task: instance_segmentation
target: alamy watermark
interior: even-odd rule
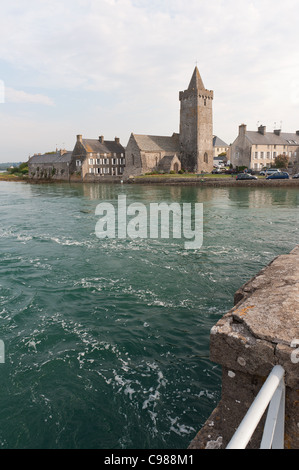
[[[96,208],[95,214],[100,217],[96,225],[95,230],[96,236],[101,239],[105,238],[116,239],[124,239],[128,237],[132,239],[145,238],[155,239],[159,238],[166,239],[172,238],[177,239],[185,239],[184,245],[185,249],[200,249],[203,242],[203,203],[173,203],[169,204],[164,202],[158,203],[151,203],[147,206],[142,203],[136,202],[127,205],[127,200],[125,195],[118,195],[117,207],[110,203],[106,202],[99,203]]]

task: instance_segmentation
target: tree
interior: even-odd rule
[[[289,157],[288,156],[284,154],[279,154],[275,159],[275,167],[278,168],[287,168],[288,166],[289,161]]]

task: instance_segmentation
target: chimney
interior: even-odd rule
[[[82,142],[82,135],[77,135],[77,142],[83,143]]]
[[[102,143],[103,145],[104,141],[104,136],[100,136],[99,139],[100,143]]]
[[[278,136],[280,136],[281,130],[282,129],[276,129],[275,131],[274,129],[274,133]]]
[[[245,124],[241,124],[239,127],[239,135],[245,135],[247,127],[247,125]]]
[[[261,125],[261,126],[258,127],[258,132],[263,135],[265,135],[266,131],[266,126]]]
[[[120,139],[117,137],[115,137],[115,141],[118,145],[120,143]]]

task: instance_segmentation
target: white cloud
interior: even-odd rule
[[[25,103],[38,104],[50,106],[53,106],[54,104],[53,100],[52,100],[47,96],[40,94],[33,94],[20,90],[16,90],[12,88],[6,87],[5,90],[5,102],[12,103]]]

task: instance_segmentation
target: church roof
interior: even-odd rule
[[[141,151],[156,152],[162,152],[177,153],[180,151],[179,140],[179,134],[174,134],[171,136],[161,136],[145,135],[133,134],[133,135],[138,146]]]
[[[201,90],[205,90],[205,88],[202,80],[198,69],[196,65],[188,88],[189,90],[194,89]]]

